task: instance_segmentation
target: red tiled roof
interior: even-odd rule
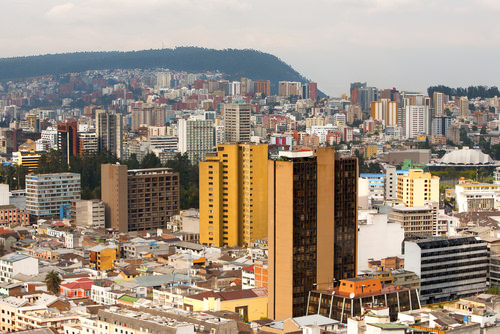
[[[254,270],[254,265],[252,264],[253,265],[243,268],[242,270],[246,271],[250,271],[253,272]]]
[[[94,284],[94,280],[86,278],[82,278],[72,282],[64,284],[61,284],[61,287],[72,290],[81,289],[86,290],[90,290],[93,284]]]

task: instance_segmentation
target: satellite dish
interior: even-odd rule
[[[353,299],[355,297],[355,293],[351,293],[349,296],[350,299]]]

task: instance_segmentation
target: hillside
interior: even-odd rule
[[[161,67],[179,71],[195,72],[212,71],[219,71],[227,74],[227,80],[238,80],[242,77],[247,77],[253,80],[271,80],[272,92],[276,94],[278,81],[283,80],[305,82],[309,81],[288,65],[275,56],[254,50],[239,50],[233,49],[219,50],[194,47],[180,47],[173,49],[149,50],[123,52],[86,52],[7,58],[0,58],[0,80],[17,79],[45,75],[78,72],[89,70],[111,69],[150,68]]]

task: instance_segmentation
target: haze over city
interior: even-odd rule
[[[10,57],[81,51],[120,51],[168,48],[180,46],[200,46],[210,48],[250,48],[274,54],[311,80],[318,82],[318,87],[328,95],[336,96],[349,91],[349,82],[366,81],[375,86],[389,88],[393,86],[406,90],[423,91],[429,86],[442,83],[450,86],[495,85],[499,72],[494,60],[498,51],[498,37],[494,33],[500,24],[496,18],[500,9],[500,3],[491,0],[442,2],[424,0],[412,1],[383,0],[375,1],[367,0],[347,1],[343,0],[304,2],[224,0],[122,1],[108,0],[62,1],[56,0],[42,1],[26,0],[0,3],[0,11],[5,14],[0,26],[5,33],[0,37],[1,48],[0,57]]]

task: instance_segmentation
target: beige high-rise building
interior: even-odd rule
[[[431,174],[420,169],[411,169],[408,175],[400,175],[398,178],[398,201],[402,202],[406,207],[423,206],[428,201],[439,202],[439,194],[440,178],[436,176],[432,176]]]
[[[286,97],[295,96],[302,97],[302,85],[300,82],[280,81],[279,82],[278,90],[279,94],[277,95]]]
[[[267,237],[268,230],[267,219],[268,194],[267,173],[268,146],[253,144],[218,144],[216,153],[207,155],[206,161],[200,163],[199,173],[200,211],[200,244],[213,245],[218,247],[227,246],[231,247],[249,245],[254,241]]]
[[[231,143],[239,143],[250,142],[251,130],[251,124],[250,120],[251,110],[251,104],[240,104],[235,103],[231,104],[224,104],[224,124],[225,138],[226,142]]]
[[[386,99],[383,99],[379,101],[371,102],[370,106],[371,110],[371,116],[374,120],[378,120],[383,121],[386,126],[392,126],[397,124],[397,103]]]
[[[101,188],[102,200],[105,205],[106,227],[114,228],[122,232],[149,230],[160,228],[166,228],[171,216],[179,214],[180,203],[179,192],[179,173],[172,172],[170,168],[159,168],[128,170],[127,165],[111,164],[102,164],[101,169]]]
[[[123,127],[121,114],[113,113],[103,109],[101,110],[96,110],[96,131],[99,151],[106,150],[113,154],[118,158],[122,158],[123,152],[123,134],[122,127]]]
[[[105,228],[105,207],[103,201],[96,199],[91,200],[79,200],[71,202],[71,219],[72,223],[78,226],[88,227],[97,229],[101,229]]]
[[[336,282],[342,279],[356,276],[357,236],[357,182],[358,176],[357,159],[337,156],[332,148],[318,148],[314,156],[312,151],[283,152],[278,160],[269,160],[268,165],[269,194],[268,200],[269,252],[268,317],[277,320],[306,315],[308,292],[314,289],[331,289]]]
[[[459,104],[459,117],[464,118],[468,117],[469,113],[469,102],[468,98],[464,96],[465,97],[460,97]]]
[[[433,101],[435,112],[435,117],[438,117],[443,116],[444,112],[444,94],[439,92],[434,92],[433,95]]]

